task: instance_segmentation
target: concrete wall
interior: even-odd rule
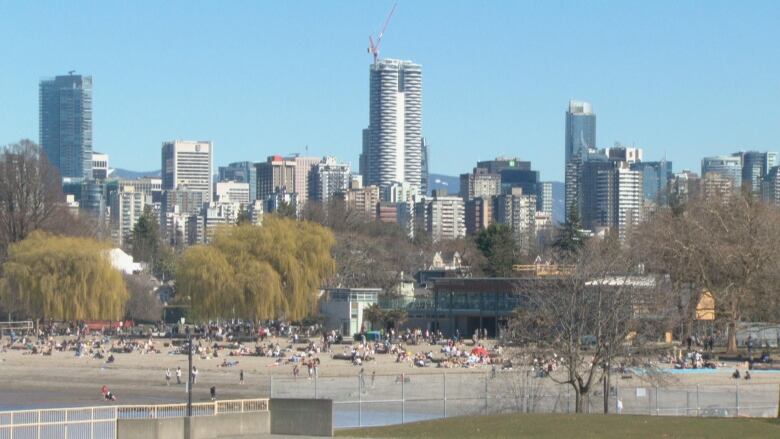
[[[197,416],[191,418],[190,428],[191,434],[190,439],[218,439],[224,437],[233,437],[245,435],[253,435],[268,434],[270,430],[270,412],[253,412],[251,413],[223,414],[212,416]],[[155,419],[125,419],[117,421],[117,439],[184,439],[187,428],[187,418],[181,418]]]
[[[184,438],[184,418],[155,419],[123,419],[117,421],[117,439],[151,439],[174,438]]]
[[[319,399],[270,399],[269,408],[271,415],[271,434],[322,436],[331,437],[333,433],[333,400]]]
[[[255,412],[252,413],[222,414],[215,416],[192,417],[190,427],[191,434],[190,439],[215,439],[234,436],[267,434],[270,433],[270,416],[269,412]]]

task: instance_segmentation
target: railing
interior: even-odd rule
[[[0,322],[0,335],[10,334],[13,330],[18,335],[23,335],[32,333],[34,329],[34,325],[32,321],[7,321],[5,322]]]
[[[187,405],[183,403],[177,404],[133,405],[29,410],[0,412],[0,439],[36,439],[47,438],[82,439],[114,439],[116,435],[116,421],[120,419],[149,419],[183,417],[187,412]],[[245,399],[241,400],[224,400],[192,404],[192,416],[210,416],[221,414],[263,412],[268,411],[268,399]]]
[[[515,370],[495,373],[450,373],[374,375],[343,377],[315,377],[311,380],[287,377],[268,378],[272,397],[291,398],[321,398],[332,399],[334,403],[334,426],[338,428],[394,424],[464,415],[523,412],[528,413],[571,413],[575,411],[575,395],[570,385],[557,385],[547,378],[536,378],[528,371]],[[612,382],[608,400],[610,413],[617,413],[620,406],[622,414],[634,414],[666,416],[775,417],[778,412],[778,383],[738,383],[715,385],[695,385],[655,386],[651,384],[628,383],[616,377]],[[591,390],[583,411],[591,413],[602,413],[604,405],[602,388]]]

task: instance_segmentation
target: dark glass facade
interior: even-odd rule
[[[92,80],[91,76],[72,75],[58,76],[54,79],[41,81],[39,87],[39,141],[49,161],[59,172],[62,178],[77,178],[92,179]]]

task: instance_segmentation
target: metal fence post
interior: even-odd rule
[[[659,389],[657,385],[655,387],[655,406],[656,416],[660,415],[659,414]]]
[[[740,407],[740,391],[739,382],[737,379],[736,384],[736,416],[739,417]]]
[[[446,376],[446,372],[444,372],[443,375],[443,404],[444,416],[443,416],[446,420],[447,416],[447,391]],[[779,410],[780,412],[780,407]]]
[[[700,416],[700,391],[699,384],[697,384],[696,387],[696,409],[697,417]]]
[[[359,375],[358,378],[358,411],[358,427],[362,427],[362,392],[361,379],[361,375]]]
[[[401,401],[402,405],[401,422],[403,425],[405,422],[405,374],[401,374],[401,379],[402,383],[401,390]]]
[[[269,375],[269,398],[273,398],[273,375]]]
[[[486,374],[484,378],[484,382],[485,386],[484,385],[484,390],[485,408],[484,406],[486,416],[488,413],[488,375]]]

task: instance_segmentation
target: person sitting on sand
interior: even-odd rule
[[[735,369],[734,373],[732,374],[732,378],[737,379],[739,379],[741,377],[740,373],[738,369]]]

